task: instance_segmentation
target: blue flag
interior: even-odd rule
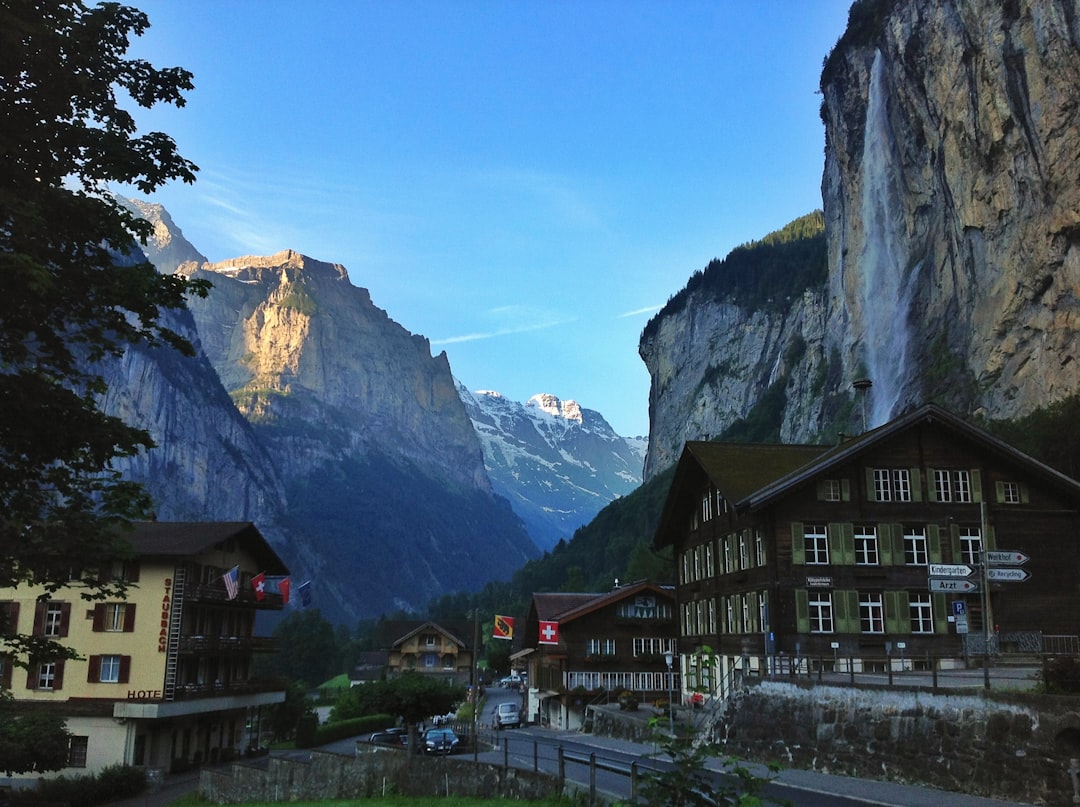
[[[309,606],[312,600],[311,585],[311,581],[309,580],[301,584],[297,589],[297,591],[300,607],[305,608]]]

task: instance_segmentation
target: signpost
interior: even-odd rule
[[[966,607],[966,603],[960,599],[952,603],[953,610],[957,634],[967,634],[969,631],[969,625]]]
[[[1025,564],[1030,558],[1027,554],[1014,550],[987,550],[985,553],[987,562],[991,565],[999,565],[1012,566]]]
[[[989,581],[1000,581],[1017,582],[1026,581],[1032,574],[1025,569],[1010,567],[992,567],[987,570],[987,577]]]
[[[935,564],[931,563],[928,570],[930,577],[958,577],[962,578],[971,576],[975,571],[971,566],[964,564]]]
[[[978,582],[957,578],[928,578],[928,588],[930,592],[944,592],[958,594],[968,594],[980,592],[981,588]]]

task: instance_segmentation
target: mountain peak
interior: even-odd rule
[[[556,418],[583,423],[583,416],[581,408],[577,402],[573,400],[562,401],[557,396],[546,393],[542,393],[533,396],[526,403],[526,407],[538,409]]]

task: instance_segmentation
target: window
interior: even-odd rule
[[[756,566],[764,566],[766,562],[764,540],[762,532],[760,528],[755,530],[755,550]]]
[[[981,550],[982,546],[980,529],[971,527],[958,527],[958,533],[960,556],[960,562],[967,564],[975,564],[980,562]]]
[[[862,633],[878,634],[884,632],[884,614],[882,594],[878,593],[862,593],[859,597],[860,629]]]
[[[422,653],[420,659],[421,665],[426,668],[433,668],[438,666],[438,655],[435,653]]]
[[[809,565],[825,565],[829,564],[828,540],[825,525],[806,525],[804,532],[805,563]]]
[[[63,604],[58,602],[48,602],[46,606],[44,635],[50,637],[58,637],[62,635],[61,631],[61,627],[63,611]]]
[[[136,607],[135,603],[98,603],[94,608],[92,613],[93,621],[93,631],[98,632],[134,632]]]
[[[879,565],[877,534],[876,527],[854,526],[855,561],[856,565],[870,566]]]
[[[55,662],[48,662],[39,664],[37,678],[37,689],[46,690],[53,690],[56,678],[56,670],[57,666]]]
[[[435,647],[437,644],[437,636],[433,634],[429,634],[424,636],[426,647]]]
[[[669,649],[674,650],[674,640],[656,637],[641,637],[633,639],[633,655],[636,657],[646,655],[661,655]]]
[[[941,470],[935,469],[934,474],[935,497],[938,502],[957,502],[966,503],[972,501],[971,482],[970,472],[966,470]]]
[[[911,485],[909,469],[884,469],[878,468],[873,470],[874,496],[876,501],[898,501],[907,502],[911,501]]]
[[[615,655],[615,639],[589,639],[587,642],[586,655],[590,656],[607,655]]]
[[[100,677],[100,681],[104,683],[118,683],[120,680],[120,671],[121,657],[118,655],[103,655],[101,658]]]
[[[745,569],[749,568],[749,560],[747,540],[748,540],[748,531],[744,530],[739,536],[738,543],[740,569]]]
[[[703,522],[709,522],[713,517],[713,502],[711,492],[707,492],[702,496],[701,507],[701,516]]]
[[[67,763],[67,767],[85,768],[87,763],[88,740],[88,736],[71,736]]]
[[[710,541],[704,548],[705,572],[706,576],[710,578],[715,577],[715,563],[713,547],[713,543]]]
[[[905,564],[911,566],[926,566],[928,562],[928,548],[925,528],[904,528],[904,550]]]
[[[827,479],[823,481],[823,497],[825,501],[833,502],[837,502],[841,501],[841,487],[839,479]]]
[[[10,656],[0,654],[0,689],[11,690],[12,666]]]
[[[639,596],[630,602],[621,602],[617,605],[616,614],[618,618],[629,619],[671,619],[673,614],[671,604],[664,602],[658,602],[654,596]]]
[[[723,542],[723,552],[724,556],[723,560],[725,573],[730,573],[734,571],[732,545],[732,536],[729,534]]]
[[[933,634],[933,616],[931,595],[927,593],[911,593],[909,597],[911,632],[915,634]]]
[[[998,483],[1000,493],[998,499],[1005,504],[1020,504],[1022,501],[1022,493],[1020,484],[1016,482],[1006,481]]]
[[[115,603],[105,605],[105,618],[104,631],[123,631],[124,627],[124,622],[125,604]]]
[[[728,597],[726,599],[727,631],[730,633],[735,633],[739,632],[739,628],[736,616],[734,601],[732,597]]]
[[[831,593],[819,592],[810,592],[808,599],[811,633],[833,633],[833,610]]]

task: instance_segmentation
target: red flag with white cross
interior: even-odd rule
[[[539,644],[546,644],[555,645],[559,643],[559,630],[557,621],[539,621]]]

